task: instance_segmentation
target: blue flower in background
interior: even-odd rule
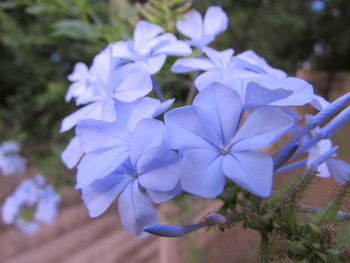
[[[335,180],[340,183],[343,184],[350,179],[350,164],[344,161],[333,158],[337,155],[333,153],[333,156],[320,164],[317,168],[317,176],[325,178],[331,177],[331,173]],[[308,156],[306,162],[306,166],[310,168],[311,164],[319,157],[323,154],[332,149],[332,141],[329,139],[322,139],[318,141],[319,142],[307,150]],[[311,131],[311,136],[305,136],[302,140],[302,144],[305,144],[307,141],[315,136],[320,129],[317,127]],[[306,115],[306,120],[309,121],[312,116],[310,115]]]
[[[119,168],[113,171],[102,178],[96,180],[82,187],[82,195],[84,202],[88,209],[90,216],[95,217],[101,215],[119,195],[118,207],[122,225],[128,232],[136,236],[145,237],[144,227],[151,224],[157,224],[158,221],[155,209],[152,207],[151,202],[160,203],[169,200],[179,193],[178,180],[179,180],[181,159],[177,153],[167,148],[165,141],[165,130],[162,122],[154,119],[144,119],[137,125],[135,129],[130,135],[130,144],[128,152],[124,162]],[[96,159],[92,159],[94,165],[96,165]],[[99,165],[104,161],[100,159]]]
[[[171,146],[180,150],[183,155],[183,164],[180,182],[183,189],[188,192],[207,198],[214,198],[223,192],[226,176],[247,190],[259,196],[266,197],[270,194],[272,185],[273,167],[272,157],[266,153],[258,152],[252,150],[266,147],[275,141],[293,126],[294,120],[286,113],[274,107],[261,107],[251,113],[246,121],[238,128],[243,113],[241,99],[237,93],[219,83],[214,83],[196,96],[192,105],[171,110],[165,114],[165,122]]]
[[[215,39],[216,36],[226,30],[228,25],[228,18],[226,14],[221,7],[213,6],[209,7],[203,20],[201,14],[197,11],[191,12],[186,14],[184,18],[177,21],[176,26],[179,32],[191,39],[192,40],[186,41],[191,45],[201,48],[206,46]]]
[[[73,83],[70,85],[65,97],[66,102],[70,101],[74,98],[77,105],[85,104],[91,101],[91,97],[94,95],[94,91],[93,84],[97,81],[94,75],[94,71],[92,67],[91,72],[86,65],[82,62],[78,62],[74,67],[73,73],[68,76],[68,80]]]
[[[81,87],[81,92],[77,98],[78,104],[88,104],[65,118],[62,122],[61,128],[61,132],[67,131],[76,125],[80,121],[86,119],[95,119],[109,121],[115,120],[116,116],[114,93],[119,81],[115,76],[114,72],[117,65],[117,60],[111,58],[111,46],[109,46],[96,55],[88,74],[85,71],[79,75],[80,78],[78,82],[74,82],[67,94],[73,93],[72,88]],[[74,79],[78,79],[78,73],[74,71]],[[149,91],[139,96],[146,95]],[[85,82],[85,84],[81,84],[81,82]],[[82,67],[79,65],[78,69]],[[80,80],[86,78],[88,79]]]
[[[1,174],[5,176],[13,175],[17,173],[20,173],[24,171],[26,167],[26,159],[22,157],[18,154],[21,148],[19,144],[13,141],[6,141],[1,144],[0,145],[0,174]]]
[[[38,174],[35,178],[23,180],[16,189],[13,194],[7,197],[2,208],[2,221],[6,224],[14,224],[24,233],[30,235],[36,234],[39,231],[41,223],[49,224],[53,222],[57,216],[58,205],[60,201],[60,198],[51,185],[47,185],[44,178]]]

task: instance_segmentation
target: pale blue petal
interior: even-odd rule
[[[223,159],[223,170],[224,174],[236,183],[252,193],[258,196],[263,197],[267,197],[271,194],[273,179],[273,161],[272,157],[264,153],[247,151],[242,151],[227,155]]]
[[[140,156],[151,148],[161,146],[164,139],[165,133],[165,128],[163,122],[153,119],[144,119],[138,123],[131,135],[131,139],[130,158],[132,164],[135,168],[137,160]]]
[[[175,187],[179,180],[180,174],[181,159],[177,153],[169,149],[161,147],[156,147],[150,149],[142,154],[137,161],[136,165],[138,176],[139,184],[148,189],[159,191],[170,191]]]
[[[331,176],[330,173],[328,166],[326,162],[324,162],[320,164],[317,168],[317,176],[320,177],[325,178],[329,178]]]
[[[202,91],[207,87],[214,82],[216,82],[223,83],[222,72],[219,70],[210,70],[212,71],[205,72],[200,75],[196,78],[194,83],[196,87],[199,91]]]
[[[158,49],[159,49],[169,44],[177,41],[177,40],[176,36],[172,33],[167,32],[157,36],[152,39],[148,41],[143,43],[143,48],[145,48],[145,47],[150,50],[152,49],[153,52],[151,53],[155,54],[159,54]]]
[[[81,147],[79,139],[76,136],[72,138],[69,143],[65,149],[61,154],[61,158],[64,164],[65,164],[67,168],[71,169],[76,166],[79,161],[83,155],[84,153]]]
[[[199,39],[187,40],[185,41],[190,45],[195,46],[199,48],[202,48],[206,46],[215,39],[215,36],[213,35],[201,35],[203,36]]]
[[[127,147],[130,143],[130,135],[125,129],[121,127],[115,122],[110,123],[102,121],[94,120],[86,120],[79,123],[76,129],[76,134],[80,142],[82,149],[86,152],[101,151],[101,149],[107,148],[122,147],[126,146]]]
[[[177,40],[161,47],[158,49],[153,53],[154,55],[159,54],[164,54],[174,56],[186,56],[191,54],[192,53],[192,49],[190,47],[187,43],[183,41]]]
[[[294,91],[283,89],[277,89],[273,90],[266,88],[262,86],[256,82],[250,82],[247,86],[246,90],[245,99],[245,107],[248,108],[255,108],[268,105],[272,103],[280,100],[289,96],[294,93],[292,92]]]
[[[217,35],[226,30],[228,25],[228,18],[226,14],[222,9],[221,7],[215,6],[211,6],[213,7],[209,7],[205,15],[204,20],[204,34],[207,35]]]
[[[148,74],[154,75],[154,74],[158,73],[164,64],[166,59],[166,55],[164,54],[160,54],[158,55],[150,56],[145,62],[144,64]],[[142,85],[141,82],[140,84]]]
[[[193,148],[208,148],[210,149],[220,144],[220,136],[216,131],[212,124],[204,112],[197,107],[193,106],[184,106],[167,112],[164,116],[165,123],[169,140],[169,142],[173,148],[183,150]]]
[[[79,62],[75,64],[73,73],[68,76],[68,80],[75,83],[71,84],[65,97],[65,101],[68,102],[74,97],[78,97],[77,98],[81,96],[83,92],[85,92],[87,88],[87,83],[90,77],[90,73],[88,68],[84,63],[80,62]]]
[[[174,64],[171,69],[172,72],[180,73],[189,72],[200,70],[204,70],[205,71],[213,69],[216,67],[209,59],[203,58],[182,58],[177,60]]]
[[[323,154],[330,150],[332,147],[332,141],[328,139],[324,139],[322,140],[321,140],[316,144],[308,150],[309,156],[308,154],[307,163],[308,168],[310,164]],[[327,177],[329,177],[329,173],[328,176],[324,176]],[[323,177],[322,175],[321,177]]]
[[[108,122],[111,122],[115,120],[117,116],[117,115],[115,107],[115,100],[111,99],[107,99],[109,100],[105,100],[102,105],[101,118],[101,120]]]
[[[103,96],[111,96],[114,87],[114,83],[113,74],[116,66],[119,60],[112,57],[112,45],[108,45],[105,49],[95,56],[90,70],[92,74],[96,77],[98,85],[96,91],[99,94]]]
[[[195,11],[196,12],[189,13],[185,15],[184,19],[181,19],[177,21],[176,26],[178,31],[184,35],[192,39],[193,40],[198,40],[202,37],[203,27],[203,23],[202,18],[199,12]]]
[[[111,173],[119,167],[129,156],[129,147],[118,147],[116,148],[110,148],[105,150],[101,152],[96,151],[91,153],[85,154],[78,166],[77,176],[76,174],[77,181],[76,188],[81,188],[85,187],[90,184],[95,180],[102,178]]]
[[[114,102],[113,100],[108,100],[104,101],[98,101],[90,104],[81,108],[75,112],[63,119],[61,127],[60,132],[63,132],[68,130],[75,126],[77,123],[83,120],[88,119],[90,119],[112,121],[116,119],[116,114],[112,109]],[[108,113],[105,116],[104,113]]]
[[[69,75],[68,76],[68,80],[72,82],[81,80],[89,77],[89,70],[85,63],[79,62],[74,65],[74,69],[72,73]]]
[[[233,49],[229,49],[222,51],[218,51],[208,47],[204,47],[203,50],[207,55],[214,63],[217,67],[217,68],[224,69],[229,63],[231,59],[234,52],[234,50]]]
[[[143,228],[148,225],[158,224],[158,219],[156,211],[152,206],[149,197],[145,194],[140,191],[137,181],[134,181],[127,186],[121,194],[119,198],[118,207],[121,223],[121,224],[125,230],[134,235],[140,237],[146,237],[148,234],[143,231]]]
[[[206,198],[213,198],[221,194],[224,188],[225,181],[225,177],[222,171],[222,156],[218,154],[219,153],[214,151],[203,149],[192,149],[184,152],[183,161],[183,171],[180,180],[181,185],[184,191]]]
[[[156,191],[148,189],[147,190],[148,195],[149,195],[153,202],[158,204],[161,203],[168,201],[172,199],[176,196],[181,193],[181,188],[180,183],[177,183],[177,184],[172,190],[164,192],[160,191]]]
[[[117,41],[119,42],[112,43],[112,55],[113,57],[129,59],[131,60],[134,59],[135,55],[134,51],[132,49],[132,42],[130,41]]]
[[[262,86],[264,86],[274,90],[280,88],[290,90],[294,93],[285,98],[270,104],[273,105],[280,106],[299,105],[303,105],[311,102],[314,98],[313,88],[311,84],[301,79],[293,77],[288,77],[283,79],[271,82],[267,81],[266,83],[262,82]]]
[[[222,84],[218,83],[212,83],[195,97],[193,104],[202,110],[207,116],[210,120],[217,131],[221,138],[222,142],[226,143],[235,133],[237,126],[241,116],[242,105],[241,100],[239,96],[236,92]]]
[[[163,28],[158,25],[142,20],[137,23],[137,24],[134,30],[133,39],[136,49],[140,48],[146,42],[150,40],[155,37],[162,32],[163,32]]]
[[[233,148],[235,152],[236,151],[253,149],[257,149],[266,147],[277,140],[289,130],[294,124],[294,119],[288,114],[281,110],[274,107],[269,106],[265,106],[257,109],[252,113],[240,128],[234,138]]]
[[[133,131],[135,127],[142,119],[154,117],[155,113],[162,107],[162,105],[160,101],[156,99],[148,97],[142,97],[131,103],[127,103],[119,101],[116,102],[116,108],[118,112],[117,124],[129,131]]]
[[[161,104],[156,110],[152,116],[152,118],[155,118],[163,113],[169,108],[171,107],[175,100],[175,98],[174,98],[166,100],[162,103]]]
[[[239,62],[241,63],[239,64],[245,68],[245,69],[254,71],[260,73],[264,73],[277,80],[286,78],[287,76],[288,75],[284,72],[278,69],[272,67],[267,63],[265,59],[257,55],[254,51],[250,50],[241,53],[236,56],[237,59],[241,60],[246,63]]]
[[[344,184],[350,179],[350,164],[347,163],[341,160],[335,159],[332,158],[332,159],[327,160],[327,165],[330,171],[333,175],[337,182]]]
[[[144,96],[151,92],[152,88],[152,83],[150,74],[146,70],[139,66],[135,66],[132,71],[128,73],[128,74],[125,78],[114,91],[114,98],[121,101],[128,102],[132,102],[139,98]]]
[[[91,184],[87,186],[82,189],[82,198],[85,205],[88,209],[90,217],[95,217],[99,216],[107,210],[107,209],[125,187],[135,179],[133,177],[115,173],[112,173],[107,176],[101,179],[95,180]]]
[[[314,98],[310,103],[313,107],[320,111],[327,107],[330,103],[331,102],[329,102],[322,97],[318,95],[317,96],[315,93]]]

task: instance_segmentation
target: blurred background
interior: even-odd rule
[[[25,236],[15,229],[0,224],[0,262],[85,262],[216,262],[254,262],[254,250],[259,239],[254,232],[242,235],[241,225],[226,233],[200,233],[181,240],[163,240],[152,238],[141,240],[132,237],[120,229],[115,206],[99,219],[89,219],[80,199],[80,193],[73,190],[74,182],[74,171],[68,171],[60,161],[60,154],[72,136],[72,131],[62,134],[58,132],[62,119],[77,109],[74,103],[64,103],[64,96],[69,85],[67,75],[71,73],[75,63],[81,61],[90,65],[92,58],[110,42],[129,39],[132,34],[133,26],[137,20],[147,18],[147,1],[117,0],[0,0],[0,142],[11,139],[23,144],[22,155],[28,159],[28,169],[24,177],[39,171],[55,186],[63,197],[57,222],[52,226],[46,226],[34,237]],[[273,66],[314,83],[316,92],[330,100],[350,90],[350,0],[191,0],[192,7],[204,13],[210,5],[220,5],[230,17],[228,30],[220,35],[212,46],[218,49],[234,48],[236,53],[251,49],[264,58]],[[164,221],[170,221],[181,212],[180,222],[194,221],[202,215],[204,210],[215,211],[216,203],[203,203],[187,197],[163,208]],[[159,73],[160,84],[167,97],[175,97],[180,101],[185,99],[190,79],[186,76],[175,76],[167,71],[174,60],[168,59],[165,69]],[[4,177],[0,177],[0,205],[22,179],[23,175]],[[343,147],[339,154],[350,162],[348,152],[350,127],[348,124],[334,140]],[[316,187],[315,195],[320,203],[327,198],[327,190],[334,182],[327,180]],[[157,21],[165,28],[174,30],[174,18],[161,13]],[[310,200],[316,199],[310,194]]]

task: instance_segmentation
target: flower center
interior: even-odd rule
[[[220,154],[225,155],[229,154],[231,150],[230,147],[231,149],[230,145],[222,145],[219,150]]]

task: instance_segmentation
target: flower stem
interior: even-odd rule
[[[154,76],[155,75],[151,75],[151,77],[153,88],[156,92],[160,100],[163,102],[165,101],[165,98],[162,92],[159,87],[157,82]]]

